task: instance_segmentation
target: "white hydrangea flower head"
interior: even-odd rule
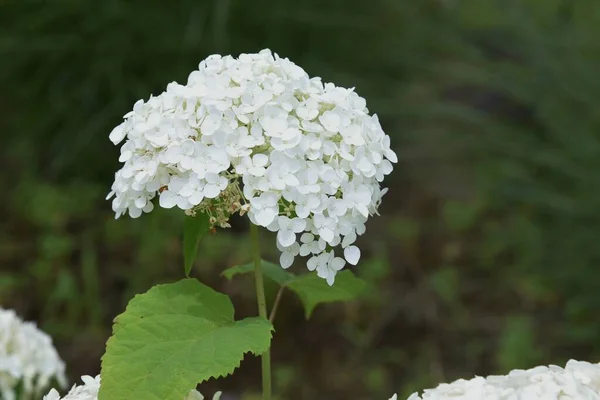
[[[482,399],[497,400],[600,400],[600,364],[570,360],[564,369],[558,366],[540,366],[527,370],[513,370],[508,375],[502,376],[475,377],[469,380],[460,379],[449,384],[444,383],[433,389],[426,389],[420,397],[418,393],[412,394],[408,400],[478,400]]]
[[[60,358],[49,335],[39,330],[33,322],[25,322],[18,317],[14,311],[0,308],[0,398],[7,400],[15,400],[17,388],[21,387],[21,398],[26,399],[39,398],[42,392],[47,389],[55,379],[61,387],[66,386],[65,369],[65,364]]]
[[[347,262],[354,265],[360,260],[360,250],[353,244],[364,231],[367,218],[375,213],[386,190],[380,186],[385,176],[391,173],[398,156],[390,148],[390,137],[384,133],[376,115],[370,115],[365,100],[353,90],[322,82],[320,78],[310,78],[302,68],[268,50],[255,54],[241,54],[237,59],[230,56],[213,55],[201,62],[198,69],[190,74],[186,85],[171,83],[163,93],[146,101],[139,100],[109,136],[115,144],[125,141],[121,148],[122,168],[117,172],[109,197],[117,217],[127,213],[134,218],[153,209],[153,199],[159,196],[158,203],[163,208],[178,207],[193,216],[197,211],[210,213],[212,226],[227,227],[230,214],[247,212],[251,222],[277,233],[277,245],[281,253],[280,263],[283,268],[289,267],[298,255],[310,257],[307,264],[332,286],[336,274]]]
[[[97,400],[100,387],[100,375],[95,377],[87,376],[82,376],[81,379],[83,383],[82,385],[74,385],[71,389],[68,394],[63,397],[60,397],[59,392],[53,389],[46,395],[44,396],[42,400]],[[195,390],[191,390],[190,393],[182,400],[204,400],[204,396]],[[217,391],[211,400],[219,400],[222,393]]]

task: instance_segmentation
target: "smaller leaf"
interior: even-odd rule
[[[281,285],[284,285],[292,280],[296,278],[296,276],[282,268],[281,266],[268,261],[262,260],[261,263],[261,267],[264,276]],[[242,274],[250,273],[254,271],[254,263],[249,263],[249,264],[234,266],[223,271],[221,275],[225,277],[226,279],[231,280],[234,276]]]
[[[184,259],[184,267],[185,275],[189,277],[190,272],[194,263],[197,253],[200,240],[208,233],[210,225],[209,224],[209,216],[205,213],[199,213],[193,217],[186,217],[184,224],[184,237],[183,241]]]
[[[300,299],[304,306],[306,319],[309,319],[314,309],[318,304],[325,303],[343,301],[348,301],[356,299],[364,289],[366,285],[365,281],[358,278],[349,270],[345,270],[337,273],[334,285],[330,287],[325,280],[312,273],[298,276],[285,270],[276,264],[263,260],[261,266],[264,276],[282,286],[287,287],[294,292]],[[223,271],[221,275],[230,280],[237,275],[250,273],[254,271],[254,263],[235,266]]]
[[[358,278],[350,270],[345,270],[336,274],[335,282],[333,286],[329,286],[326,281],[315,274],[309,274],[296,277],[294,280],[285,285],[296,293],[300,298],[304,306],[306,319],[309,319],[314,309],[318,304],[325,303],[343,301],[348,301],[356,299],[364,289],[366,285],[364,281]]]

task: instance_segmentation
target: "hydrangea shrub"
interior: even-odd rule
[[[162,94],[138,101],[120,124],[109,135],[111,142],[121,145],[119,169],[108,197],[117,218],[127,213],[133,219],[158,207],[180,209],[187,214],[184,231],[184,271],[189,277],[200,240],[206,233],[229,227],[231,215],[248,216],[253,244],[253,263],[248,267],[229,270],[229,277],[245,272],[254,272],[259,316],[236,321],[230,299],[193,279],[158,286],[134,298],[117,319],[102,362],[102,385],[98,391],[99,400],[151,398],[179,400],[201,381],[232,373],[247,352],[262,355],[263,399],[271,400],[269,350],[277,302],[268,316],[263,284],[263,275],[280,283],[280,292],[286,288],[295,292],[304,303],[307,318],[317,304],[355,299],[365,285],[349,271],[340,272],[347,264],[356,265],[362,254],[354,242],[365,232],[367,219],[376,213],[386,189],[380,185],[398,160],[376,116],[369,113],[365,100],[354,91],[311,77],[298,65],[267,50],[254,54],[242,54],[238,57],[214,55],[207,58],[189,75],[187,84],[170,83]],[[276,245],[280,253],[278,265],[261,262],[258,227],[276,233]],[[309,273],[299,276],[286,271],[300,255]]]

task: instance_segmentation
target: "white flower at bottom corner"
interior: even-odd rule
[[[82,385],[74,385],[71,389],[65,396],[61,398],[59,393],[54,388],[41,400],[97,400],[100,387],[100,383],[101,379],[99,374],[95,377],[87,376],[82,376],[81,379],[83,383]],[[204,400],[204,396],[196,390],[191,390],[187,396],[182,400]],[[219,400],[222,392],[216,392],[211,400]]]
[[[53,379],[62,387],[66,387],[65,366],[53,345],[51,337],[36,327],[35,323],[22,321],[13,310],[7,310],[0,308],[0,398],[7,400],[14,400],[16,396],[17,386],[22,385],[21,393],[24,398],[31,398],[38,397],[50,384]]]
[[[508,375],[500,376],[476,377],[470,380],[460,379],[448,384],[444,383],[432,389],[426,389],[420,397],[417,393],[413,393],[408,400],[443,400],[458,399],[473,400],[484,399],[507,400],[519,399],[534,400],[600,400],[600,364],[570,360],[564,368],[555,365],[534,367],[528,370],[513,370]]]

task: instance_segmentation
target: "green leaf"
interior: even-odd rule
[[[194,279],[185,279],[175,283],[155,286],[146,293],[134,297],[129,303],[124,313],[116,317],[112,337],[108,340],[106,352],[102,359],[102,383],[99,395],[99,400],[127,400],[150,399],[181,400],[200,382],[230,374],[238,367],[245,353],[261,354],[269,348],[273,328],[269,321],[261,317],[249,318],[234,322],[234,308],[228,297],[211,289]]]
[[[197,215],[193,217],[186,217],[184,225],[184,237],[183,241],[184,257],[184,267],[185,273],[188,277],[194,263],[197,253],[199,242],[209,231],[209,216],[205,213],[197,213]]]
[[[261,267],[264,276],[281,285],[284,285],[297,277],[292,273],[288,272],[279,265],[272,263],[268,261],[262,260]],[[234,266],[223,271],[221,275],[230,280],[237,275],[249,273],[254,271],[254,263],[249,263],[249,264]]]
[[[350,270],[344,270],[336,274],[334,286],[329,286],[326,281],[315,274],[309,274],[296,277],[293,281],[289,282],[286,286],[295,292],[300,298],[304,306],[306,319],[309,319],[314,309],[318,304],[342,301],[348,301],[356,299],[364,289],[366,285],[364,281],[358,278]]]
[[[298,295],[303,304],[306,318],[309,319],[314,309],[318,304],[342,301],[348,301],[356,299],[364,289],[366,285],[364,281],[358,278],[349,270],[345,270],[337,273],[334,285],[330,287],[325,280],[312,273],[298,276],[285,270],[276,264],[263,260],[261,266],[263,271],[263,275],[282,286],[287,287]],[[230,280],[236,275],[250,273],[254,271],[254,263],[249,263],[244,265],[232,267],[222,272],[223,276]]]

